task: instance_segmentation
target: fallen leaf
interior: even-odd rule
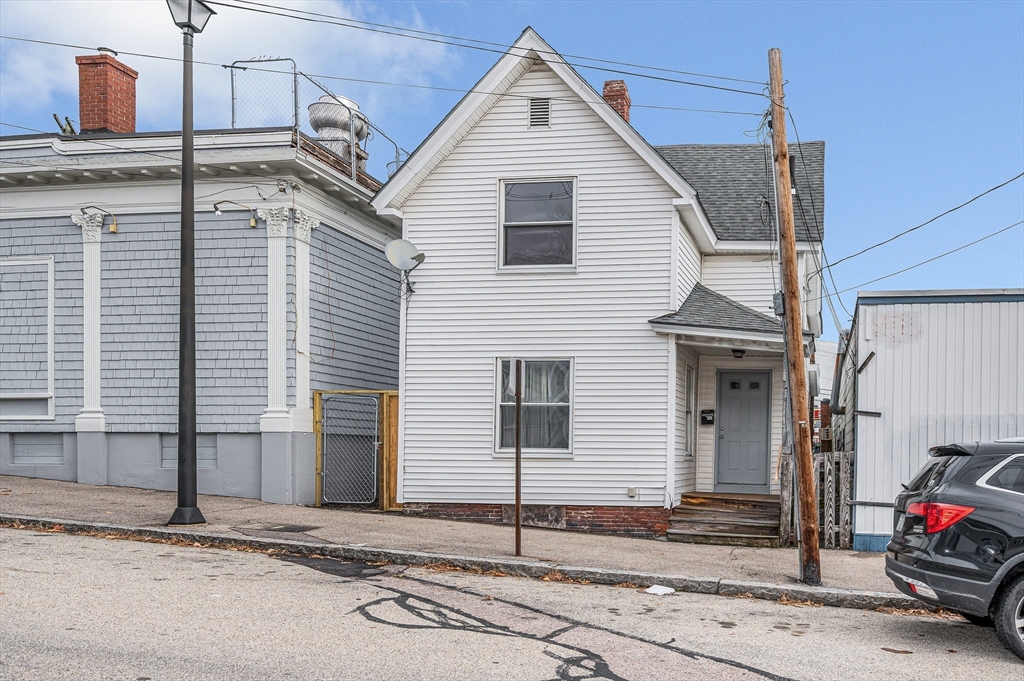
[[[885,651],[897,654],[913,654],[912,651],[895,649],[884,647],[880,648]]]

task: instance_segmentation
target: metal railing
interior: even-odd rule
[[[322,158],[334,158],[343,165],[343,169],[355,182],[379,189],[380,183],[366,172],[366,160],[369,156],[369,145],[374,140],[379,139],[389,144],[388,161],[385,165],[389,178],[410,154],[369,119],[365,113],[354,109],[347,104],[345,98],[331,91],[315,79],[299,70],[295,61],[289,58],[258,57],[253,59],[235,61],[228,67],[231,73],[231,126],[236,129],[266,127],[291,127],[295,132],[296,145],[301,151],[303,146],[314,146],[313,155]],[[309,106],[326,98],[330,103],[340,105],[348,112],[349,136],[348,153],[341,155],[329,144],[319,138],[310,121]],[[361,146],[355,135],[358,120],[365,122],[367,130]]]

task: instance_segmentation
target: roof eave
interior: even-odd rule
[[[545,41],[529,26],[506,54],[499,59],[476,85],[426,138],[397,172],[376,195],[371,205],[378,210],[388,207],[401,210],[401,206],[391,204],[443,148],[444,144],[463,126],[488,97],[501,97],[504,93],[495,90],[523,59],[531,58],[530,52],[544,54],[544,62],[671,187],[683,198],[692,201],[696,198],[696,190],[634,129]]]

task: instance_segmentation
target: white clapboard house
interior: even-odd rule
[[[840,343],[838,369],[832,393],[834,448],[855,452],[853,506],[854,549],[883,552],[893,530],[893,501],[902,488],[922,468],[931,446],[1024,436],[1024,289],[954,290],[859,292],[851,327]]]
[[[135,71],[107,54],[79,57],[81,128],[76,134],[32,134],[0,138],[0,474],[156,489],[176,489],[179,230],[181,189],[181,133],[135,131]],[[199,131],[195,134],[198,491],[285,503],[313,503],[316,470],[311,391],[318,389],[395,389],[398,375],[398,275],[383,256],[384,245],[398,234],[368,206],[379,183],[359,172],[355,179],[345,161],[292,128]]]
[[[629,123],[630,99],[623,81],[609,81],[599,95],[531,28],[516,43],[441,122],[372,201],[379,214],[401,221],[403,235],[427,255],[424,264],[411,273],[414,292],[403,298],[400,343],[399,495],[406,512],[499,521],[513,499],[513,411],[504,389],[511,357],[526,359],[523,493],[532,523],[575,529],[665,535],[672,511],[683,502],[742,497],[762,511],[750,527],[733,528],[724,534],[770,542],[778,527],[777,457],[782,438],[782,332],[771,301],[779,286],[775,229],[764,222],[758,196],[772,195],[770,157],[761,145],[680,145],[653,148]],[[795,160],[799,272],[805,304],[807,342],[820,330],[819,282],[814,275],[822,236],[824,143],[791,145]],[[695,520],[669,533],[677,538],[704,538],[714,530]]]

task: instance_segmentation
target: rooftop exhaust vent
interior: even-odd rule
[[[529,101],[529,128],[550,127],[550,99],[546,98],[531,98]]]

